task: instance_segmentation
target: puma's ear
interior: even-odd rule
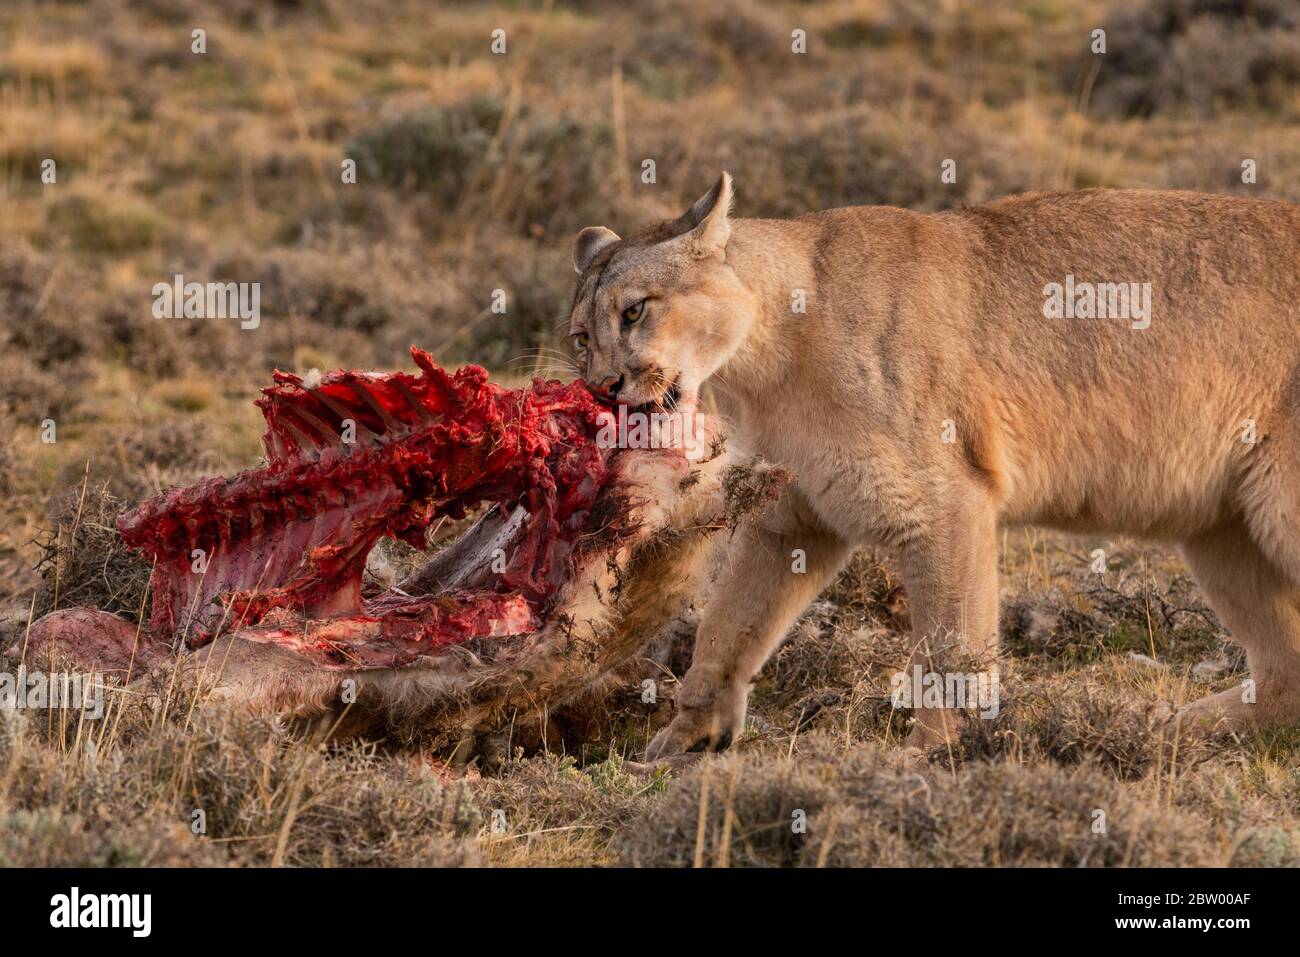
[[[600,251],[621,238],[617,234],[605,227],[586,227],[580,231],[575,241],[573,257],[575,270],[578,274],[582,274],[592,263]]]
[[[732,177],[725,170],[713,187],[693,205],[682,217],[689,230],[685,238],[695,254],[701,258],[713,255],[722,257],[731,232],[729,216],[733,198]]]

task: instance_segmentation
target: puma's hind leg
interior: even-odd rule
[[[1300,585],[1258,543],[1244,523],[1232,523],[1184,542],[1184,553],[1193,574],[1235,641],[1246,650],[1252,681],[1186,705],[1176,716],[1185,728],[1235,730],[1300,724]]]

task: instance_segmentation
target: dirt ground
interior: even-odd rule
[[[477,361],[508,383],[539,373],[569,377],[561,332],[572,290],[570,243],[577,228],[602,222],[617,230],[679,212],[728,168],[743,216],[777,216],[857,202],[940,210],[1028,190],[1106,186],[1176,187],[1300,200],[1300,41],[1289,1],[1160,0],[1115,6],[1090,0],[949,1],[939,17],[922,0],[827,0],[805,3],[720,2],[446,4],[369,0],[181,2],[5,3],[0,13],[0,638],[20,636],[30,615],[83,602],[138,616],[147,568],[121,548],[112,526],[119,509],[163,488],[257,463],[261,420],[251,402],[274,368],[405,367],[412,342],[450,364]],[[1003,652],[999,714],[966,727],[960,746],[917,758],[899,748],[907,717],[890,705],[887,670],[906,661],[907,602],[885,556],[862,552],[801,619],[755,685],[747,734],[727,754],[647,778],[627,766],[671,713],[672,676],[656,704],[642,703],[639,684],[553,724],[544,743],[521,734],[454,775],[418,748],[391,741],[321,746],[277,722],[200,710],[184,677],[161,675],[153,694],[113,695],[105,720],[81,723],[59,711],[0,720],[0,861],[20,864],[553,865],[1294,865],[1300,862],[1300,731],[1192,742],[1157,721],[1159,710],[1241,682],[1245,665],[1172,550],[1151,543],[1007,530],[1002,546]],[[175,275],[262,283],[262,322],[153,318],[151,288]],[[1096,27],[1108,33],[1104,58],[1088,51]],[[806,30],[807,53],[791,54],[793,29]],[[957,160],[957,183],[940,182],[945,158]],[[490,52],[495,29],[506,30],[507,53]],[[206,53],[192,52],[193,30],[205,30]],[[356,160],[357,182],[340,177],[347,158]]]

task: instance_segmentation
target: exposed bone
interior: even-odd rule
[[[280,425],[293,437],[295,445],[294,454],[305,458],[318,459],[320,455],[320,443],[311,438],[286,417],[282,419]]]
[[[341,421],[352,417],[349,409],[341,404],[318,388],[307,388],[306,391],[333,412]]]
[[[433,420],[433,416],[419,403],[409,387],[401,377],[395,377],[394,383],[405,399],[410,409],[420,421],[427,423]]]
[[[288,454],[287,449],[280,435],[272,430],[270,430],[263,436],[263,441],[268,457],[273,460],[282,460],[286,458]]]
[[[331,426],[309,410],[303,407],[296,407],[291,410],[286,410],[286,415],[295,415],[305,425],[316,431],[320,437],[319,445],[336,445],[341,444],[341,437],[338,429]]]
[[[353,392],[368,405],[383,422],[388,433],[392,435],[407,431],[404,425],[388,413],[368,390],[354,380],[347,383]]]
[[[482,583],[497,551],[508,552],[512,543],[518,535],[527,516],[527,511],[517,508],[508,521],[502,519],[501,510],[494,505],[467,531],[415,571],[400,584],[401,591],[414,595],[428,594],[440,588],[445,589],[469,587]]]

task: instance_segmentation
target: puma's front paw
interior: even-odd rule
[[[687,753],[725,750],[741,732],[744,726],[746,693],[742,690],[691,695],[689,680],[678,700],[679,710],[674,719],[653,738],[645,752],[645,761],[660,761],[673,756]]]
[[[677,716],[652,739],[645,752],[645,761],[658,761],[677,755],[694,752],[725,750],[732,743],[733,731],[720,728],[716,716],[710,713],[688,712]]]

